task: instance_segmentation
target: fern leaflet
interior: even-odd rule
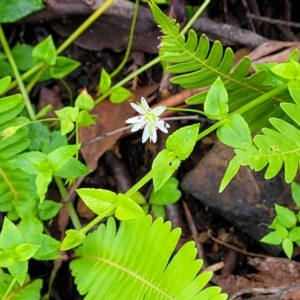
[[[292,103],[282,103],[281,107],[288,117],[295,122],[295,126],[282,119],[276,118],[270,118],[269,121],[273,128],[262,128],[262,134],[256,135],[253,139],[253,143],[245,143],[240,147],[236,147],[235,152],[235,156],[231,161],[225,174],[221,184],[220,191],[222,191],[236,174],[241,166],[247,166],[256,171],[260,171],[267,167],[265,174],[265,178],[268,179],[272,178],[278,174],[284,164],[285,168],[285,180],[288,184],[293,181],[299,168],[300,158],[300,129],[297,127],[300,127],[300,106]]]
[[[91,300],[95,299],[102,300],[130,299],[159,300],[183,299],[196,300],[206,299],[223,300],[227,299],[227,294],[220,294],[221,290],[219,287],[210,287],[203,289],[212,276],[212,272],[205,272],[200,275],[198,273],[202,265],[202,261],[195,260],[196,250],[193,242],[186,243],[175,256],[169,261],[179,239],[180,229],[171,230],[171,222],[164,223],[162,219],[157,219],[152,223],[152,217],[148,216],[120,223],[122,224],[117,232],[114,218],[109,219],[106,226],[102,224],[93,232],[88,235],[83,244],[75,252],[77,258],[71,262],[70,267],[80,294],[87,294],[85,300]]]

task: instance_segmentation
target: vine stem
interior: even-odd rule
[[[80,230],[82,227],[78,216],[72,202],[68,201],[69,202],[64,201],[64,203],[65,205],[71,220],[73,225],[76,230]],[[64,200],[67,197],[68,193],[66,188],[63,183],[61,178],[56,176],[54,176],[54,179],[61,195]]]
[[[229,114],[230,115],[226,118],[221,120],[202,132],[197,136],[197,141],[201,139],[209,134],[227,122],[229,116],[233,115],[234,114],[242,114],[260,104],[261,104],[267,100],[287,90],[287,84],[284,84],[279,87],[264,94],[254,100],[239,108],[233,112]]]
[[[122,86],[128,82],[132,79],[151,67],[160,62],[161,58],[159,56],[154,59],[143,66],[134,72],[133,72],[113,86],[111,87],[109,91],[105,93],[96,99],[95,100],[95,105],[96,105],[105,99],[111,94],[113,89]],[[210,0],[206,0],[197,11],[193,17],[186,25],[181,32],[181,34],[183,34],[187,32],[195,21],[208,5],[210,2]]]
[[[36,118],[34,111],[32,106],[27,92],[25,86],[13,57],[11,51],[4,33],[1,24],[0,26],[0,40],[4,51],[6,55],[12,69],[21,93],[27,109],[30,119],[35,120]]]
[[[9,296],[9,294],[13,287],[16,282],[16,280],[14,277],[10,284],[8,288],[5,293],[5,294],[2,299],[4,300],[8,298],[7,297]]]
[[[154,168],[152,169],[141,179],[133,186],[128,190],[125,192],[125,196],[130,197],[136,192],[149,181],[159,172],[168,166],[175,158],[175,153],[169,157],[169,158],[158,165]]]

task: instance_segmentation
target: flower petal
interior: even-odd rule
[[[126,120],[125,123],[130,124],[138,123],[146,121],[145,120],[145,116],[135,116],[137,117],[133,117]]]
[[[170,125],[163,120],[158,120],[156,123],[157,128],[166,133],[168,133],[167,127],[168,128],[170,128]]]
[[[146,124],[147,123],[140,122],[142,123],[138,123],[134,124],[132,128],[131,127],[131,132],[135,132],[144,128]]]
[[[145,98],[143,97],[141,97],[141,106],[147,111],[149,111],[149,106]]]
[[[139,114],[144,115],[148,112],[147,109],[144,108],[140,105],[134,103],[130,103],[134,110],[135,109]]]
[[[152,111],[152,112],[155,116],[159,116],[160,115],[166,110],[166,106],[159,106],[155,107]]]
[[[145,126],[142,137],[142,143],[145,143],[149,137],[149,125],[148,122]]]

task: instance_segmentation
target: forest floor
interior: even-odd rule
[[[183,229],[182,241],[195,240],[200,258],[204,260],[206,267],[216,267],[216,272],[211,284],[219,285],[233,299],[300,299],[300,279],[299,249],[295,248],[292,260],[286,259],[280,248],[262,244],[258,241],[268,232],[268,225],[274,216],[274,203],[291,206],[291,194],[281,175],[271,181],[266,182],[262,174],[243,169],[222,195],[217,192],[220,182],[233,152],[218,142],[216,136],[212,134],[197,143],[191,156],[183,162],[176,175],[182,194],[178,202],[165,207],[166,219],[171,220],[174,227],[179,226]],[[300,48],[299,36],[300,32],[299,2],[295,0],[264,1],[248,0],[212,0],[202,16],[193,26],[197,33],[205,33],[212,41],[220,40],[224,47],[232,47],[237,61],[247,54],[251,57],[254,65],[264,62],[284,62],[293,49]],[[76,184],[80,187],[102,188],[120,192],[126,191],[150,170],[152,161],[160,150],[164,148],[167,134],[158,133],[158,141],[155,145],[149,141],[143,144],[141,131],[132,134],[128,129],[123,129],[126,119],[135,115],[128,101],[116,105],[104,99],[92,112],[99,116],[95,125],[80,131],[80,138],[83,144],[82,159],[94,171]],[[113,72],[123,59],[127,46],[134,4],[128,8],[120,2],[120,7],[111,9],[102,16],[73,43],[63,54],[80,62],[81,66],[63,81],[53,80],[38,83],[30,95],[38,110],[50,103],[55,111],[70,103],[85,88],[96,99],[100,73],[103,68],[109,73]],[[71,0],[65,1],[47,0],[45,10],[33,14],[12,25],[3,26],[11,47],[20,42],[34,45],[51,34],[57,47],[79,26],[96,7],[94,1]],[[157,103],[175,107],[185,106],[185,100],[193,94],[194,90],[184,90],[170,83],[168,74],[164,73],[160,64],[155,65],[133,78],[125,86],[134,94],[129,101],[140,102],[141,97],[145,97],[153,108]],[[153,59],[158,55],[159,31],[145,2],[141,3],[132,48],[126,65],[113,79],[113,84],[118,82]],[[83,299],[77,291],[66,260],[60,266],[53,286],[52,299]],[[175,0],[169,5],[162,6],[165,12],[184,24],[188,18],[183,1]],[[78,197],[74,197],[74,203],[83,225],[87,224],[95,216]],[[47,278],[51,271],[51,263],[33,262],[30,267],[31,276]],[[181,116],[179,120],[170,120],[170,133],[185,125],[196,123],[184,114],[169,113],[163,117]],[[71,226],[67,214],[60,214],[50,227],[51,232],[61,232]],[[57,201],[62,201],[55,187],[51,186],[48,197]],[[148,199],[153,188],[150,183],[141,189],[143,195]],[[202,3],[192,0],[187,4],[189,11]],[[206,128],[212,123],[201,117],[201,129]],[[150,212],[161,214],[162,210]],[[249,175],[252,180],[249,184]]]

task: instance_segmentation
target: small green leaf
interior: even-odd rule
[[[39,245],[39,246],[38,250],[34,253],[33,258],[37,260],[51,260],[61,258],[61,256],[58,251],[61,247],[61,243],[53,238],[46,234],[38,233],[31,233],[25,236],[25,241],[28,243]]]
[[[74,60],[66,57],[60,56],[56,59],[55,65],[50,68],[50,73],[53,78],[59,79],[63,78],[69,74],[80,66],[80,62]]]
[[[6,97],[0,98],[0,113],[6,112],[12,109],[18,105],[22,100],[22,96],[19,94],[14,94],[16,95],[11,95]]]
[[[68,250],[77,246],[81,244],[85,240],[86,236],[82,231],[74,230],[75,229],[71,229],[66,231],[66,236],[63,241],[62,245],[60,249],[63,250]]]
[[[21,0],[23,1],[17,0],[1,0],[0,19],[0,23],[11,23],[21,19],[22,18],[30,14],[43,8],[44,7],[43,2],[42,0]]]
[[[92,117],[89,113],[89,112],[85,110],[81,110],[83,111],[80,111],[78,119],[78,125],[84,127],[91,126],[89,125],[94,125],[95,123],[94,119]]]
[[[93,109],[95,104],[93,99],[90,94],[89,94],[85,88],[83,90],[78,96],[75,101],[75,107],[76,105],[79,109],[86,110],[90,111],[89,110]]]
[[[152,192],[150,196],[149,202],[150,204],[163,205],[167,205],[172,204],[176,202],[180,199],[181,195],[181,191],[178,188],[179,181],[175,178],[171,176],[165,183],[157,192]]]
[[[63,206],[62,203],[60,203],[50,200],[44,200],[43,202],[38,204],[38,214],[41,220],[48,220],[54,218],[58,213],[62,207]]]
[[[46,193],[47,193],[48,187],[52,179],[52,170],[50,169],[46,172],[42,172],[38,173],[35,181],[37,189],[37,195],[38,195],[41,202],[44,201]]]
[[[156,173],[153,177],[154,191],[158,191],[163,185],[173,174],[176,171],[180,164],[180,159],[176,158],[176,154],[174,152],[167,149],[165,149],[158,153],[158,154],[153,161],[152,166],[152,170],[160,165],[164,163],[166,163],[166,167],[164,168],[160,171]]]
[[[292,197],[294,201],[298,208],[299,206],[300,208],[300,185],[298,183],[294,182],[292,182],[291,185],[291,189]]]
[[[206,99],[204,103],[204,111],[210,119],[216,120],[220,120],[228,115],[229,108],[227,103],[228,101],[228,94],[224,85],[219,76],[211,86],[207,94]]]
[[[56,171],[55,171],[54,175],[62,178],[71,179],[71,178],[75,179],[85,175],[91,172],[92,170],[87,167],[77,159],[73,157],[72,157]]]
[[[289,233],[289,236],[288,237],[294,242],[299,241],[300,239],[300,227],[296,227],[292,229],[291,229]]]
[[[51,169],[55,172],[57,171],[73,157],[79,150],[81,146],[81,144],[77,144],[73,145],[68,145],[60,147],[57,149],[48,154],[47,158],[51,166]]]
[[[271,71],[276,74],[286,79],[292,80],[296,78],[298,74],[297,67],[292,63],[280,63],[282,64],[278,64],[271,68]]]
[[[155,204],[151,205],[151,210],[153,213],[155,217],[155,218],[159,218],[160,217],[164,219],[166,219],[166,215],[165,206],[160,205],[156,205]]]
[[[9,267],[8,268],[8,269],[10,273],[18,282],[21,286],[25,282],[26,278],[28,275],[28,261],[20,261],[15,264]]]
[[[287,228],[291,228],[295,226],[297,221],[295,214],[289,209],[285,207],[275,204],[275,209],[279,220],[282,225]]]
[[[62,120],[60,125],[61,129],[61,134],[64,135],[68,134],[68,133],[72,132],[75,127],[74,123],[72,121],[65,119],[63,120]]]
[[[60,131],[57,130],[50,133],[50,135],[49,140],[47,144],[44,144],[44,146],[42,150],[43,153],[48,154],[58,148],[62,146],[66,146],[68,143],[68,141],[65,135],[62,135]]]
[[[137,218],[145,215],[145,213],[143,209],[136,203],[131,199],[123,194],[119,193],[117,196],[117,207],[115,211],[115,215],[117,219],[122,220],[128,220]]]
[[[43,233],[44,227],[43,228],[43,224],[41,221],[34,217],[26,217],[21,220],[18,226],[18,228],[24,238],[27,234],[36,233]]]
[[[77,106],[73,107],[72,107],[68,106],[70,107],[65,107],[61,109],[55,111],[55,113],[61,121],[62,120],[69,120],[73,122],[76,122],[78,118],[79,114],[79,109]]]
[[[220,127],[217,131],[217,135],[220,141],[226,145],[227,145],[234,148],[247,150],[249,144],[252,144],[251,132],[249,126],[245,120],[241,115],[237,114],[232,114],[228,119],[226,123]]]
[[[43,41],[36,45],[32,51],[32,57],[33,59],[36,63],[43,62],[48,65],[54,65],[56,61],[57,56],[56,55],[56,49],[51,35],[48,36],[48,37],[43,40]]]
[[[241,166],[239,159],[235,156],[230,162],[226,171],[222,179],[219,190],[219,193],[223,192],[224,190],[230,182],[238,172]]]
[[[110,88],[111,86],[111,78],[104,68],[102,68],[100,79],[99,85],[99,89],[102,94],[106,93]]]
[[[115,87],[117,88],[113,88],[111,93],[110,96],[110,101],[113,103],[119,103],[123,102],[132,96],[132,93],[128,90],[122,87]]]
[[[35,66],[35,63],[32,58],[32,54],[33,46],[25,44],[17,44],[11,51],[14,58],[15,62],[17,65],[18,69],[22,71],[26,71]]]
[[[0,248],[4,249],[8,249],[14,247],[15,247],[23,242],[23,239],[21,234],[15,224],[10,221],[6,216],[4,220],[0,236]]]
[[[297,105],[300,105],[300,89],[299,84],[300,86],[300,81],[299,79],[297,80],[290,80],[288,83],[288,89],[290,93],[291,96]]]
[[[293,252],[293,243],[289,238],[285,238],[282,243],[282,247],[284,252],[287,256],[290,260],[291,259]]]
[[[0,94],[4,93],[8,87],[11,81],[11,78],[8,76],[5,77],[0,79]]]
[[[193,124],[195,125],[186,126],[178,130],[177,130],[168,137],[166,143],[166,147],[168,150],[172,150],[180,160],[184,160],[189,157],[193,150],[197,140],[197,136],[199,131],[200,124]]]
[[[5,250],[0,252],[0,267],[5,268],[7,268],[17,263],[18,262],[16,256],[16,254],[14,248],[12,249]]]
[[[276,225],[276,231],[281,238],[283,238],[283,239],[288,237],[288,230],[283,226],[278,223]]]
[[[26,260],[24,261],[20,261],[13,265],[9,267],[8,268],[9,273],[17,280],[20,285],[24,285],[22,284],[25,282],[26,278],[28,275],[28,261]]]
[[[26,261],[30,259],[36,252],[39,249],[40,245],[38,245],[27,243],[21,243],[23,244],[19,245],[15,248],[15,253],[16,251],[18,261]]]
[[[284,238],[280,237],[276,231],[274,231],[269,233],[260,240],[261,242],[273,245],[280,245],[282,243],[283,239]]]
[[[76,190],[78,194],[84,202],[92,211],[98,215],[102,215],[103,213],[111,208],[113,210],[114,207],[116,207],[117,197],[117,195],[113,192],[107,190],[101,189],[94,189],[84,188],[82,189],[78,189]]]

